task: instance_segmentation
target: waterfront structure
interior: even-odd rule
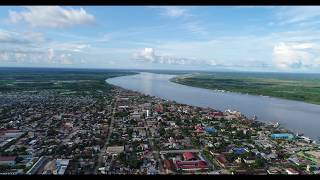
[[[294,139],[294,135],[293,134],[285,133],[281,133],[277,134],[273,134],[270,136],[274,139],[277,139],[290,140]]]

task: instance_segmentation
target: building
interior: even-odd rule
[[[193,171],[204,170],[208,170],[209,168],[206,162],[202,160],[199,160],[195,161],[176,161],[176,165],[177,169],[179,169],[185,171]]]
[[[69,163],[69,159],[57,159],[56,162],[56,167],[57,173],[58,175],[62,175],[64,174],[66,169],[67,169]]]
[[[290,140],[294,139],[294,135],[293,134],[285,133],[281,133],[279,134],[272,134],[271,137],[273,139],[279,139],[286,140]]]
[[[172,160],[166,160],[168,159],[164,160],[164,168],[170,171],[173,171],[174,169],[174,164]]]
[[[225,168],[226,167],[227,167],[229,163],[228,162],[224,155],[223,154],[219,154],[216,158],[216,159],[220,166]]]
[[[134,111],[134,112],[130,114],[132,118],[136,119],[140,119],[141,116],[139,112],[138,111]]]
[[[299,173],[299,172],[291,168],[287,168],[286,170],[287,174],[292,175],[298,175]]]
[[[183,156],[184,160],[188,161],[192,160],[196,160],[196,158],[192,152],[186,152],[182,154],[184,155]]]
[[[232,149],[233,153],[240,155],[248,152],[249,151],[245,148],[234,148]]]
[[[218,118],[217,119],[223,118],[224,115],[223,112],[218,111],[214,111],[216,112],[212,112],[210,115],[214,118]]]
[[[196,132],[199,133],[204,133],[205,132],[204,128],[200,125],[196,125],[195,128]]]
[[[215,128],[211,127],[206,127],[205,129],[206,133],[211,134],[218,132],[217,131]]]
[[[149,118],[150,114],[149,110],[146,110],[146,117]]]
[[[110,154],[115,155],[122,153],[124,150],[124,146],[111,146],[107,148],[106,153]]]
[[[16,156],[0,156],[0,165],[5,165],[14,166],[15,164]]]

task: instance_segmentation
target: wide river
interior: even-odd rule
[[[309,104],[307,103],[289,100],[267,97],[228,92],[222,92],[200,88],[187,86],[175,83],[169,81],[169,79],[174,77],[174,75],[161,74],[145,73],[144,72],[139,74],[112,78],[105,80],[109,83],[126,89],[135,91],[169,100],[173,100],[180,103],[202,107],[211,107],[211,108],[224,111],[224,110],[228,109],[240,111],[248,117],[257,116],[259,121],[266,122],[279,122],[284,127],[297,132],[302,133],[318,141],[320,136],[320,105]]]

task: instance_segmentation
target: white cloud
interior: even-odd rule
[[[90,44],[88,44],[80,42],[52,42],[47,45],[54,49],[58,49],[62,51],[66,51],[79,52],[83,52],[84,50],[85,49],[90,47]]]
[[[47,40],[43,34],[39,32],[33,32],[29,31],[29,32],[20,33],[12,31],[8,31],[6,30],[0,29],[0,43],[6,44],[17,45],[23,45],[37,43],[42,43],[47,41]]]
[[[49,48],[48,53],[48,59],[51,60],[54,58],[54,50],[51,48]]]
[[[164,8],[166,11],[166,15],[172,17],[177,17],[186,16],[187,14],[187,10],[183,8],[179,7],[164,7]]]
[[[318,20],[320,16],[320,7],[318,6],[303,6],[295,7],[289,6],[291,7],[284,7],[277,9],[276,15],[279,20],[283,21],[284,24],[297,23],[304,23],[308,21]]]
[[[9,58],[8,53],[4,52],[0,52],[0,62],[5,62],[9,61]]]
[[[208,35],[208,31],[204,28],[205,27],[198,22],[194,21],[192,22],[188,22],[184,24],[183,25],[184,28],[188,31],[195,34],[206,35]]]
[[[162,15],[169,17],[175,18],[178,17],[183,17],[190,16],[189,12],[188,14],[188,9],[183,7],[173,6],[152,6],[149,8],[155,8],[163,10]]]
[[[192,65],[194,62],[194,60],[185,58],[180,58],[172,56],[157,55],[155,52],[156,51],[152,48],[144,48],[143,50],[133,55],[134,59],[139,60],[141,60],[150,63],[162,64],[179,65]]]
[[[315,53],[316,51],[311,43],[286,43],[283,42],[276,44],[273,49],[273,61],[276,67],[283,69],[291,69],[308,68],[315,67],[319,65],[316,60],[317,56]],[[318,56],[319,58],[319,53]]]
[[[27,64],[29,65],[34,64],[38,64],[47,65],[54,64],[58,65],[81,64],[86,63],[88,58],[85,54],[84,49],[90,47],[89,44],[86,44],[78,42],[64,42],[48,41],[46,37],[42,33],[36,32],[25,32],[21,33],[10,31],[0,29],[0,63],[6,63]]]
[[[208,59],[203,59],[187,58],[179,57],[164,55],[160,55],[156,54],[154,49],[152,48],[145,48],[139,52],[134,54],[134,59],[150,63],[158,64],[177,65],[187,66],[208,67],[214,67],[235,68],[262,68],[269,67],[270,65],[266,63],[260,61],[247,59],[237,63],[233,62],[229,62],[220,60]]]
[[[23,38],[20,34],[13,32],[8,31],[1,29],[0,30],[0,43],[18,44],[30,43],[30,41],[24,37]]]
[[[11,22],[16,23],[22,21],[24,21],[36,27],[68,27],[72,26],[92,23],[95,21],[95,17],[91,14],[87,13],[83,8],[78,9],[68,8],[68,9],[57,6],[32,6],[26,7],[28,11],[15,12],[17,11],[9,11],[9,15]]]

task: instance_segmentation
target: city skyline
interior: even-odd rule
[[[258,71],[299,72],[320,72],[320,61],[318,31],[320,23],[317,19],[320,15],[320,7],[308,7],[238,6],[207,7],[193,6],[121,6],[111,6],[105,7],[89,6],[83,7],[55,6],[9,7],[0,7],[0,20],[2,25],[0,29],[0,67],[56,67],[79,68],[172,69],[191,70],[225,70]]]

